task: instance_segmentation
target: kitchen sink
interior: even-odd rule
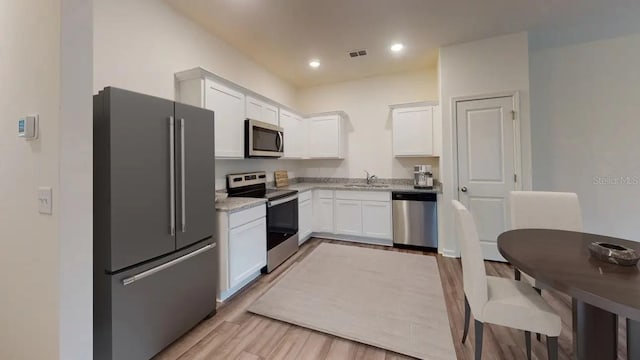
[[[359,188],[388,188],[389,186],[390,185],[380,184],[346,184],[345,187],[352,188],[356,187]]]

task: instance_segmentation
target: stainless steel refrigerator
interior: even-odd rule
[[[215,238],[214,113],[207,110],[108,86],[94,97],[94,359],[149,359],[207,317],[215,313],[218,272],[217,242]]]

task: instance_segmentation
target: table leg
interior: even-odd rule
[[[632,360],[636,360],[640,359],[640,322],[638,321],[631,320],[627,318],[627,359]]]
[[[617,359],[617,342],[618,320],[617,315],[583,302],[573,299],[573,327],[574,349],[574,355],[577,359],[584,360],[613,360]]]

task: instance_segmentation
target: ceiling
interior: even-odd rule
[[[305,87],[383,74],[422,69],[435,65],[437,61],[437,49],[441,46],[464,42],[546,26],[555,26],[583,16],[591,16],[612,6],[612,1],[592,0],[194,0],[166,0],[175,8],[266,68],[298,87]],[[394,42],[402,42],[406,47],[401,54],[391,54],[388,47]],[[363,48],[368,50],[368,56],[352,58],[348,57],[348,51]],[[311,59],[320,59],[321,67],[312,70],[308,65]]]

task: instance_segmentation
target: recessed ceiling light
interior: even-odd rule
[[[312,60],[309,62],[309,66],[313,68],[317,68],[321,65],[320,64],[319,60]]]
[[[399,51],[403,50],[404,46],[402,43],[393,43],[395,44],[391,45],[390,50],[394,52],[401,52]]]

